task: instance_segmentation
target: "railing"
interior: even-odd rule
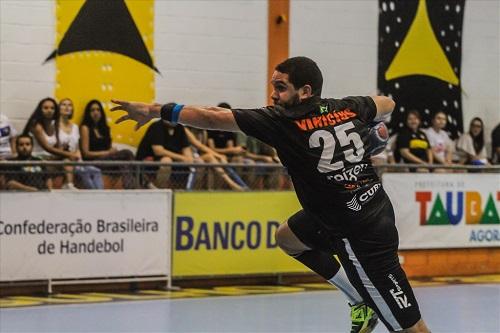
[[[0,161],[0,190],[16,189],[9,181],[14,180],[30,184],[40,189],[47,189],[47,179],[51,180],[50,188],[55,189],[64,188],[68,181],[72,181],[78,189],[93,189],[97,188],[116,189],[167,188],[177,190],[231,190],[235,191],[258,190],[282,190],[291,189],[291,183],[284,167],[278,164],[255,163],[251,164],[239,163],[216,164],[208,163],[169,163],[138,161],[91,161],[80,162],[58,161]]]
[[[8,190],[17,189],[10,180],[14,180],[41,189],[57,189],[67,187],[68,180],[73,183],[77,189],[99,188],[116,189],[167,188],[178,190],[198,191],[203,190],[223,190],[234,191],[257,190],[292,190],[292,185],[285,168],[279,164],[259,163],[250,164],[238,163],[217,164],[205,163],[169,163],[137,161],[90,161],[80,162],[58,161],[0,161],[0,190]],[[500,165],[489,166],[459,165],[382,164],[374,166],[379,175],[388,172],[398,173],[402,172],[469,173],[500,173]]]

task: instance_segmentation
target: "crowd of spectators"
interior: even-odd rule
[[[73,123],[74,105],[71,99],[65,98],[58,103],[52,98],[44,98],[37,105],[21,133],[17,132],[5,115],[0,114],[0,163],[6,160],[26,162],[31,161],[94,161],[96,165],[86,164],[46,164],[11,163],[8,167],[0,165],[0,189],[33,191],[53,188],[58,179],[62,189],[101,189],[105,187],[103,177],[119,174],[122,188],[146,188],[225,189],[240,191],[251,189],[277,189],[290,188],[290,181],[281,168],[268,166],[279,165],[280,161],[274,149],[254,138],[230,132],[204,130],[177,125],[161,120],[152,123],[143,137],[135,155],[130,149],[119,149],[114,145],[104,108],[99,100],[91,100],[86,104],[80,125]],[[481,165],[500,164],[500,123],[491,133],[492,155],[487,155],[483,120],[476,117],[471,120],[468,130],[454,141],[446,130],[447,116],[443,111],[434,112],[430,128],[421,128],[421,117],[418,111],[411,110],[406,113],[405,123],[398,133],[392,136],[385,150],[371,159],[375,165],[399,163],[412,164],[409,172],[443,172],[444,168],[429,168],[429,164],[446,166],[457,165]],[[133,161],[162,162],[162,164],[143,163],[138,170],[128,162]],[[102,161],[124,161],[114,165],[98,165]],[[230,108],[229,104],[221,102],[220,107]]]
[[[396,163],[409,164],[421,164],[422,167],[408,169],[412,172],[427,172],[432,171],[424,165],[440,165],[444,166],[463,165],[483,165],[500,164],[500,123],[495,128],[491,134],[491,142],[492,154],[488,157],[486,146],[486,136],[483,121],[477,117],[472,119],[467,130],[455,140],[451,139],[450,133],[446,131],[447,115],[442,111],[437,111],[432,115],[431,126],[427,128],[421,128],[421,114],[416,110],[411,110],[406,113],[404,125],[398,133],[391,136],[385,151],[372,158],[375,164],[392,164]],[[433,168],[432,172],[452,172],[443,168]]]

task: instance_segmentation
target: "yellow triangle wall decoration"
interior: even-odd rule
[[[424,75],[431,76],[454,85],[458,85],[459,81],[450,64],[433,31],[427,11],[426,0],[419,0],[419,3],[416,16],[401,46],[385,74],[386,81],[401,77],[413,75]]]

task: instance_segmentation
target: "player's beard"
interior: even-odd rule
[[[291,99],[291,100],[287,102],[283,102],[275,101],[274,104],[285,108],[290,108],[294,106],[299,105],[301,102],[298,94],[295,94]]]

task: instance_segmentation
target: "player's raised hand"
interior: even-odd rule
[[[109,110],[113,112],[118,111],[123,111],[128,112],[114,122],[117,124],[127,120],[133,120],[137,122],[134,129],[137,130],[141,127],[147,123],[152,119],[160,117],[160,112],[161,106],[157,104],[150,104],[138,102],[131,102],[119,100],[112,100],[113,103],[118,105]]]

